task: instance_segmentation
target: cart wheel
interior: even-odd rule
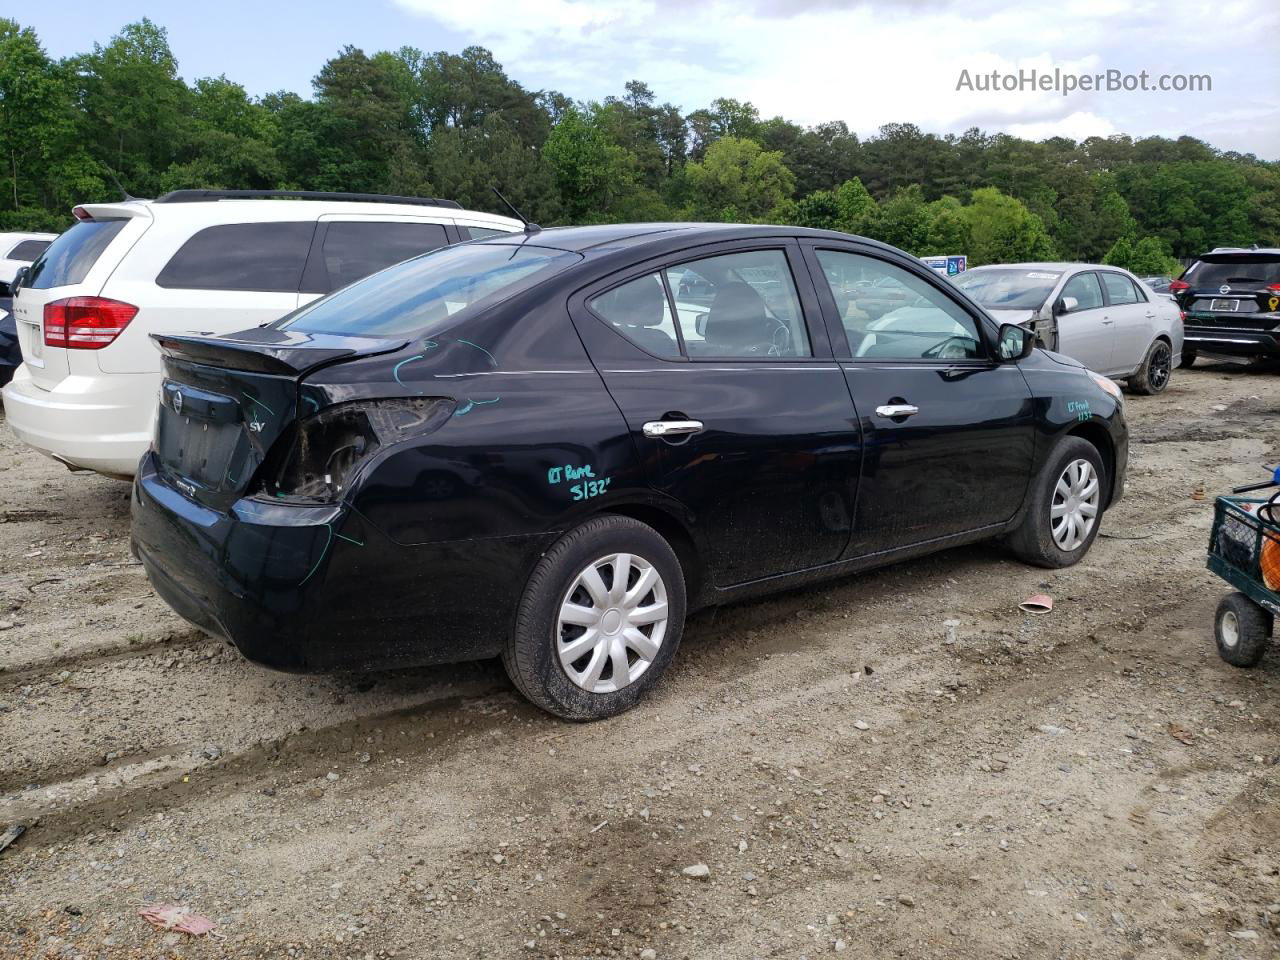
[[[1261,660],[1272,633],[1273,616],[1240,592],[1234,592],[1224,597],[1218,606],[1215,617],[1215,637],[1219,653],[1223,660],[1237,667],[1253,667]]]

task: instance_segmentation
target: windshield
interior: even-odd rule
[[[1219,260],[1201,260],[1193,264],[1182,276],[1182,280],[1196,287],[1216,286],[1222,284],[1233,284],[1266,286],[1280,282],[1280,257],[1236,257],[1223,257]]]
[[[426,333],[458,312],[479,304],[491,304],[530,287],[582,260],[581,254],[525,244],[480,244],[449,246],[387,268],[319,300],[276,322],[275,326],[304,332],[386,337]]]
[[[961,274],[953,281],[956,286],[982,305],[991,309],[1034,310],[1042,306],[1062,275],[1059,271],[1018,268],[977,268]]]

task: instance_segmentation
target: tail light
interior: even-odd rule
[[[1280,295],[1280,283],[1276,283],[1268,285],[1264,289],[1269,293],[1273,295]]]
[[[348,402],[336,405],[298,422],[273,448],[260,473],[265,481],[265,492],[276,497],[336,502],[349,487],[359,467],[380,449],[404,439],[430,434],[444,424],[453,413],[455,401],[441,398],[405,398]]]
[[[1172,280],[1169,286],[1169,292],[1176,294],[1190,289],[1190,284],[1181,280]]]
[[[78,349],[100,349],[112,343],[126,327],[139,310],[135,305],[100,297],[74,297],[48,303],[43,308],[45,346]]]

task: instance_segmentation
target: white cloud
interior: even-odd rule
[[[694,110],[720,95],[753,101],[765,116],[779,114],[807,125],[840,118],[864,134],[887,122],[911,122],[931,131],[959,131],[972,124],[1032,136],[1085,136],[1115,132],[1176,136],[1212,126],[1216,145],[1280,156],[1280,125],[1274,122],[1280,67],[1270,41],[1280,24],[1280,5],[1271,0],[1228,0],[1214,5],[1196,0],[1071,0],[1051,10],[992,0],[915,0],[907,5],[833,0],[728,2],[721,0],[469,0],[395,0],[402,7],[491,48],[510,73],[532,87],[553,87],[576,97],[597,98],[620,91],[626,79],[645,79],[661,98]],[[1213,93],[1077,92],[1068,97],[1042,91],[980,93],[955,90],[961,72],[1039,70],[1211,73]],[[1259,124],[1251,118],[1270,109],[1272,123]]]

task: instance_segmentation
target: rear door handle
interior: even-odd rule
[[[908,417],[916,414],[920,411],[917,405],[905,404],[892,404],[882,405],[875,408],[875,412],[878,416],[891,419]]]
[[[657,438],[695,434],[704,430],[703,422],[696,420],[665,420],[646,422],[643,426],[643,432],[646,437]]]

